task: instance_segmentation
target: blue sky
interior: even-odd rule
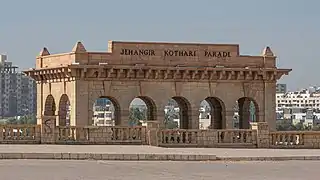
[[[149,0],[94,0],[90,1],[70,0],[57,0],[53,1],[45,0],[30,0],[26,1],[18,0],[0,0],[0,52],[8,55],[10,61],[24,69],[34,66],[36,56],[44,45],[51,53],[66,52],[71,50],[76,41],[81,40],[89,51],[106,51],[108,40],[170,41],[189,42],[234,43],[239,43],[241,53],[255,55],[260,54],[263,48],[268,45],[278,57],[278,66],[284,68],[292,68],[293,72],[289,75],[280,81],[288,84],[289,88],[293,90],[302,87],[307,87],[311,85],[320,85],[320,78],[317,73],[320,66],[320,56],[317,49],[320,42],[320,1],[314,0],[301,1],[297,0],[240,0],[199,0],[195,1],[187,0],[163,0],[159,1]]]

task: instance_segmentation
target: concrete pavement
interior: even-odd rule
[[[142,161],[153,160],[163,161],[167,160],[182,161],[204,161],[208,160],[212,161],[216,160],[243,161],[266,161],[289,160],[320,160],[320,149],[243,149],[209,148],[165,148],[150,146],[140,146],[90,145],[0,145],[0,159],[65,159],[82,160],[86,159],[105,160],[138,160]]]
[[[224,161],[206,162],[176,162],[172,161],[160,162],[156,162],[114,161],[84,161],[62,160],[58,161],[50,160],[0,160],[0,177],[4,180],[67,180],[130,180],[171,180],[175,179],[190,180],[208,180],[217,179],[221,180],[225,179],[230,180],[319,180],[319,171],[320,161],[292,161],[270,162],[228,162]]]

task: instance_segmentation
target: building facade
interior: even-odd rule
[[[0,55],[0,114],[1,117],[7,117],[36,114],[36,85],[35,81],[31,78],[21,73],[16,71],[18,67],[13,65],[12,62],[7,62],[7,55]]]
[[[199,110],[200,102],[205,100],[210,102],[213,126],[214,129],[233,129],[233,108],[236,101],[239,106],[239,129],[250,129],[249,117],[250,113],[250,102],[254,102],[256,122],[267,122],[270,128],[274,130],[276,121],[274,113],[275,106],[276,82],[284,75],[290,74],[291,69],[280,69],[276,67],[276,58],[269,46],[264,48],[261,54],[252,56],[240,54],[240,46],[236,44],[218,44],[143,42],[110,41],[107,52],[88,52],[81,42],[77,42],[71,52],[60,54],[50,54],[47,48],[43,48],[36,60],[36,68],[25,72],[37,81],[37,87],[38,91],[37,98],[38,103],[37,114],[39,125],[46,119],[58,118],[59,124],[64,124],[65,117],[61,116],[65,110],[67,101],[71,106],[71,113],[70,125],[77,126],[92,124],[93,104],[99,97],[108,97],[115,106],[115,125],[128,126],[130,114],[129,107],[132,100],[138,97],[143,100],[148,107],[148,121],[154,121],[164,125],[165,114],[163,110],[169,99],[173,99],[179,104],[180,129],[199,129]]]
[[[285,84],[276,84],[276,93],[286,93],[287,91],[287,85]]]
[[[316,91],[311,93],[309,89],[303,89],[299,91],[298,91],[283,93],[276,93],[276,105],[277,109],[275,110],[287,109],[291,109],[295,108],[302,109],[311,109],[320,110],[320,92]]]
[[[311,127],[315,125],[319,126],[320,122],[320,89],[316,87],[307,88],[300,90],[291,92],[281,93],[276,93],[276,108],[277,120],[281,123],[284,119],[285,121],[289,120],[293,125],[301,123],[306,127]]]

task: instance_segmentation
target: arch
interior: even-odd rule
[[[56,108],[56,106],[54,98],[51,94],[47,96],[45,101],[44,116],[55,116]]]
[[[130,108],[129,123],[131,125],[138,125],[142,123],[141,120],[146,121],[153,121],[157,120],[157,108],[155,103],[150,97],[144,96],[138,96],[132,100],[130,104]],[[141,101],[140,102],[140,103],[137,102]],[[138,111],[138,112],[136,111],[137,109]]]
[[[118,102],[114,97],[106,96],[101,96],[97,98],[93,104],[93,106],[95,106],[97,102],[98,99],[102,99],[103,98],[107,99],[112,103],[114,110],[114,125],[121,125],[121,111],[120,106]],[[93,115],[92,117],[94,118]]]
[[[210,124],[210,129],[223,129],[226,127],[225,112],[225,105],[222,100],[216,97],[208,97],[204,100],[209,104],[210,108],[211,121]]]
[[[171,98],[176,101],[179,107],[179,113],[180,129],[189,129],[190,125],[191,127],[191,123],[190,121],[192,116],[191,115],[191,105],[189,101],[185,98],[180,96],[176,96]]]
[[[148,110],[147,113],[147,120],[149,121],[153,121],[157,120],[157,108],[155,103],[150,97],[144,96],[139,96],[136,98],[140,98],[146,105]]]
[[[254,121],[259,122],[259,107],[257,103],[253,98],[249,97],[242,97],[240,98],[239,98],[237,102],[238,102],[239,116],[239,129],[249,129],[250,127],[250,121]]]
[[[70,125],[70,101],[68,95],[64,94],[62,94],[59,101],[59,109],[58,113],[59,117],[59,126],[65,126]]]

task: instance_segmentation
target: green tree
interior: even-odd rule
[[[145,111],[140,109],[137,107],[131,107],[130,109],[129,120],[129,124],[133,126],[136,125],[141,125],[141,121],[140,123],[141,120],[146,120]]]
[[[6,124],[18,124],[18,120],[16,118],[12,117],[11,117],[6,120]]]
[[[164,123],[166,128],[171,129],[179,128],[178,127],[178,123],[173,120],[179,117],[178,116],[176,112],[175,112],[173,108],[169,108],[166,114],[165,115]]]
[[[20,117],[20,118],[18,122],[18,124],[36,124],[37,122],[36,117],[33,115],[27,115]]]
[[[320,131],[320,125],[319,124],[314,126],[313,126],[312,130],[315,131]]]
[[[36,121],[36,116],[32,115],[24,115],[26,116],[22,116],[18,119],[14,117],[11,117],[6,120],[5,124],[36,124],[37,120]]]
[[[313,128],[306,126],[301,122],[297,123],[298,124],[293,124],[289,121],[288,120],[284,120],[278,123],[277,124],[276,130],[277,129],[279,131],[307,131],[315,129],[315,127]]]

